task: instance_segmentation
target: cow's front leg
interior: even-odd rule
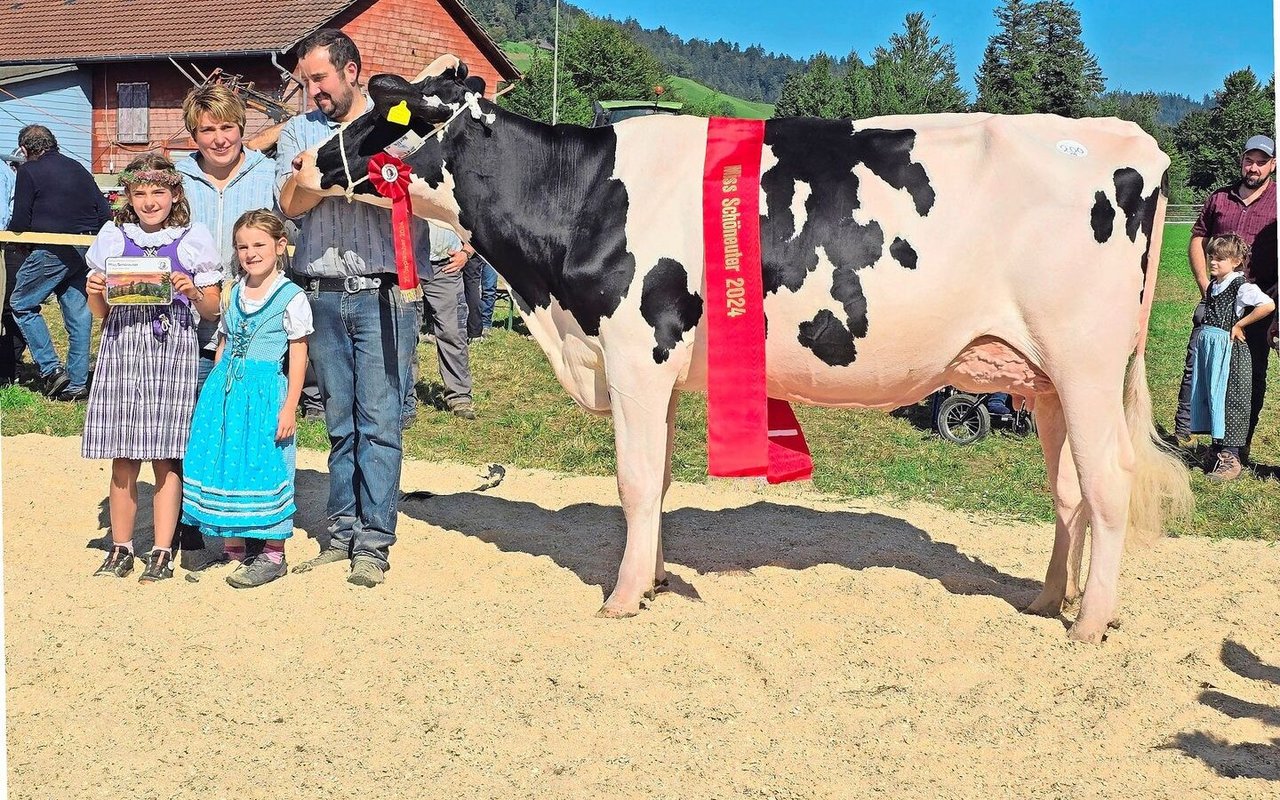
[[[675,399],[668,382],[666,390],[658,394],[653,387],[642,387],[639,381],[633,381],[626,387],[610,387],[611,405],[615,431],[619,495],[627,525],[626,545],[615,588],[597,615],[604,617],[619,618],[637,615],[644,597],[652,595],[658,579],[661,556],[660,526],[662,501],[669,478],[669,450],[672,445]]]

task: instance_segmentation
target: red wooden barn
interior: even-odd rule
[[[0,97],[6,117],[25,124],[36,123],[91,139],[91,167],[94,172],[118,172],[135,154],[151,150],[184,151],[194,147],[182,124],[181,102],[196,80],[218,68],[252,83],[256,91],[281,98],[292,88],[283,75],[296,66],[290,48],[323,26],[341,28],[355,40],[362,54],[362,81],[382,71],[412,76],[441,53],[454,53],[488,83],[490,97],[500,82],[518,79],[519,72],[460,0],[262,0],[239,6],[220,0],[185,0],[180,3],[139,2],[135,0],[25,0],[0,5],[0,69],[60,65],[59,92],[84,93],[84,119],[58,105],[56,114],[38,93],[48,82],[0,83]],[[248,137],[272,124],[265,114],[251,109],[246,133]],[[302,91],[295,91],[285,103],[293,112],[309,110],[310,103]],[[7,152],[15,142],[0,140],[0,150]]]

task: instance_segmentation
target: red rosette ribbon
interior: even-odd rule
[[[402,160],[384,152],[374,155],[368,162],[368,176],[371,184],[380,195],[392,200],[392,230],[398,280],[400,288],[406,299],[415,299],[419,294],[417,267],[414,254],[410,224],[412,209],[409,187],[412,171],[409,165]]]

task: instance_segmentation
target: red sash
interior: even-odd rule
[[[766,476],[770,483],[811,478],[812,461],[795,415],[785,401],[767,398],[765,378],[765,331],[759,221],[759,183],[764,121],[711,118],[708,124],[703,193],[706,301],[708,334],[708,468],[710,475],[722,477]]]

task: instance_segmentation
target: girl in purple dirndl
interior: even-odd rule
[[[82,443],[83,457],[113,460],[109,499],[112,547],[95,575],[126,576],[134,569],[133,530],[137,507],[137,480],[143,460],[152,462],[155,480],[153,507],[154,545],[140,580],[145,583],[173,577],[172,543],[181,505],[181,461],[185,453],[196,396],[198,362],[196,328],[200,316],[217,316],[223,270],[209,229],[190,222],[190,212],[181,190],[181,177],[169,160],[154,154],[134,159],[119,178],[126,189],[124,205],[98,235],[85,257],[90,267],[87,289],[90,308],[104,322]],[[150,269],[157,261],[129,262],[130,258],[167,260],[168,282],[122,276],[130,263]],[[156,304],[156,291],[163,297],[171,287],[172,300]]]

